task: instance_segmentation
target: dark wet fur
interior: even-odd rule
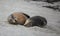
[[[28,18],[30,18],[30,16],[24,13],[23,14]]]
[[[28,23],[28,26],[39,26],[39,27],[42,27],[45,26],[47,24],[47,20],[44,17],[41,17],[41,16],[35,16],[30,18],[31,22]],[[44,23],[44,22],[46,22]],[[46,24],[45,23],[46,23]]]

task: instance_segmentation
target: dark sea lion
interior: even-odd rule
[[[46,25],[47,25],[47,21],[46,18],[45,18],[41,16],[34,16],[26,20],[25,24],[23,25],[29,27],[33,26],[37,26],[42,27]]]

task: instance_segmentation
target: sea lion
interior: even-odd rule
[[[47,25],[47,21],[46,18],[45,18],[41,16],[34,16],[32,17],[27,19],[24,25],[25,26],[29,27],[33,26],[37,26],[42,27],[46,25]]]
[[[23,25],[25,23],[26,19],[30,18],[30,16],[24,13],[20,12],[16,12],[12,13],[12,14],[8,16],[8,22],[12,24],[19,24]]]

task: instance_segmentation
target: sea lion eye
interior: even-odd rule
[[[18,20],[17,19],[14,15],[14,20]]]

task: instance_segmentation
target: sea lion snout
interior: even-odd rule
[[[27,19],[24,25],[24,26],[31,27],[32,25],[32,21],[29,19]]]

